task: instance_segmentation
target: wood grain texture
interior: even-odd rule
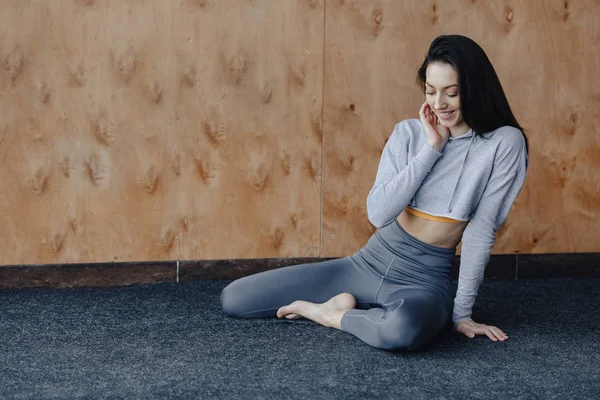
[[[48,263],[319,256],[320,225],[323,1],[127,1],[123,0],[38,2],[2,1],[0,23],[7,35],[2,35],[0,52],[4,65],[1,78],[2,130],[0,175],[5,195],[0,198],[0,264]]]
[[[527,130],[530,146],[530,167],[526,183],[506,223],[499,232],[494,254],[599,252],[597,228],[600,221],[600,140],[597,134],[600,118],[599,1],[538,0],[527,2],[460,0],[439,1],[347,0],[137,0],[88,0],[32,1],[8,0],[0,2],[0,174],[3,190],[0,201],[0,265],[305,257],[341,257],[360,249],[374,230],[366,218],[366,196],[373,183],[381,151],[396,122],[415,117],[423,98],[415,82],[416,71],[432,39],[443,33],[463,33],[479,42],[492,60],[517,118]]]

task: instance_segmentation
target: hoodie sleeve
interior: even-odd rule
[[[408,124],[401,122],[396,125],[383,150],[374,184],[367,197],[367,209],[368,219],[375,227],[379,228],[396,218],[408,204],[437,160],[441,157],[442,153],[425,142],[416,155],[410,159],[408,154],[410,134]]]
[[[523,187],[528,165],[528,158],[526,150],[524,137],[518,129],[511,129],[504,132],[496,132],[503,136],[496,152],[492,173],[476,210],[465,230],[462,237],[462,247],[461,251],[458,287],[454,303],[453,318],[454,323],[470,319],[479,287],[483,280],[485,268],[489,262],[490,256],[495,240],[495,233],[504,223],[515,200]]]

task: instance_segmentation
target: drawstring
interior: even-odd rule
[[[468,147],[462,162],[460,170],[458,175],[456,181],[450,200],[447,207],[447,212],[451,212],[452,211],[451,207],[454,196],[459,183],[460,177],[462,174],[463,168],[468,154],[472,144],[475,137],[475,133],[473,132],[472,131],[472,136]]]

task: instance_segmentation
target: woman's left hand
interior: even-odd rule
[[[504,341],[509,338],[503,331],[496,327],[477,323],[472,320],[466,320],[457,323],[454,327],[454,331],[461,333],[470,338],[472,338],[476,335],[486,335],[493,341]]]

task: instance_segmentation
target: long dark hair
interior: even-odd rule
[[[431,63],[437,61],[448,63],[457,71],[463,120],[477,134],[484,134],[495,130],[503,126],[511,126],[520,130],[523,134],[528,153],[528,141],[524,130],[519,124],[513,114],[495,70],[483,49],[472,39],[459,35],[442,35],[433,40],[422,64],[418,70],[417,81],[424,93],[425,91],[427,66]]]

